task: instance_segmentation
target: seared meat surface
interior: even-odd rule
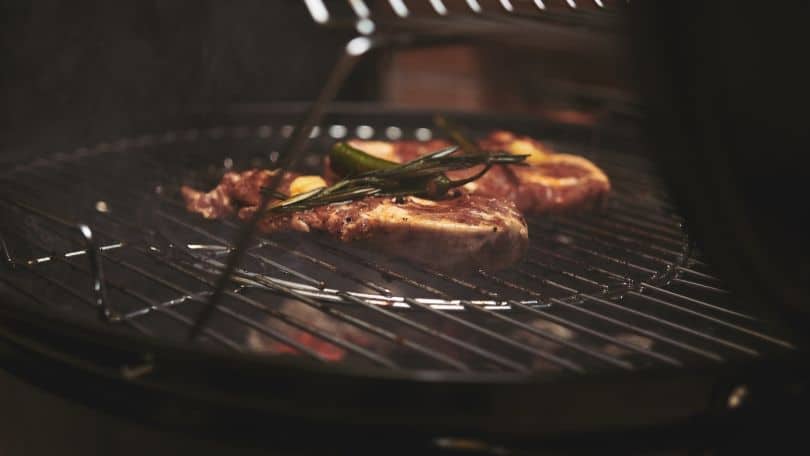
[[[529,155],[526,161],[530,166],[522,167],[496,165],[481,178],[463,187],[472,194],[513,201],[519,210],[532,214],[562,212],[595,207],[602,204],[610,190],[610,183],[606,175],[593,163],[582,157],[553,151],[540,142],[531,138],[517,136],[507,131],[495,131],[478,143],[480,148],[487,151]],[[369,154],[391,161],[402,163],[428,153],[451,145],[449,141],[435,140],[425,142],[415,141],[398,141],[392,142],[352,140],[348,144]],[[472,175],[482,169],[478,167],[472,169],[447,173],[449,178],[458,179]],[[328,168],[325,174],[329,180],[337,177]]]
[[[292,230],[304,232],[322,231],[341,241],[348,242],[361,241],[382,252],[443,269],[474,268],[500,269],[508,266],[520,259],[528,243],[528,228],[523,218],[512,202],[461,192],[454,197],[436,201],[413,197],[368,197],[350,202],[321,206],[295,212],[281,213],[270,213],[262,218],[259,225],[263,233]],[[273,175],[272,171],[252,170],[241,173],[227,173],[216,188],[208,192],[203,192],[184,186],[181,190],[187,209],[209,218],[226,217],[235,214],[244,221],[257,211],[261,187],[268,184]],[[324,181],[316,176],[302,176],[289,173],[282,178],[278,191],[292,195],[325,185]]]
[[[257,206],[260,202],[261,196],[261,188],[269,185],[275,173],[274,171],[253,169],[239,173],[235,172],[228,172],[223,175],[219,184],[212,190],[208,192],[202,192],[187,186],[182,186],[180,190],[189,211],[197,213],[208,219],[216,219],[235,214],[239,207]],[[314,176],[301,176],[296,173],[287,172],[282,178],[278,186],[279,191],[288,193],[297,186],[305,189],[296,193],[320,186],[326,186],[324,181],[310,181]],[[306,188],[299,184],[313,182]]]

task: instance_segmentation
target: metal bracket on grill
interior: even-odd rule
[[[8,268],[14,270],[16,267],[16,263],[12,257],[9,250],[4,237],[0,234],[0,249],[2,249],[2,259]]]
[[[93,233],[89,226],[85,224],[79,224],[78,228],[84,240],[91,272],[92,280],[92,293],[94,298],[94,302],[98,310],[100,318],[107,321],[117,321],[120,317],[117,313],[112,310],[109,303],[102,266],[100,251],[94,238]]]

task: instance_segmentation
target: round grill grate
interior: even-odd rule
[[[479,115],[463,118],[483,134],[490,128],[510,128],[556,144],[558,149],[588,157],[607,172],[615,189],[605,212],[577,215],[528,217],[531,243],[525,260],[507,270],[461,276],[413,265],[316,234],[260,236],[241,269],[242,281],[234,285],[198,343],[235,351],[253,351],[266,355],[308,357],[320,362],[402,369],[469,371],[584,371],[713,362],[791,346],[770,323],[735,309],[731,296],[692,249],[682,223],[646,159],[616,149],[622,145],[601,143],[597,134],[523,121],[508,125]],[[284,141],[292,133],[291,116],[255,117],[214,126],[182,128],[124,138],[23,164],[4,173],[0,208],[7,223],[2,232],[15,268],[0,275],[4,284],[54,310],[127,327],[148,336],[182,342],[209,293],[238,226],[235,221],[206,221],[185,211],[177,192],[180,184],[211,189],[225,170],[272,166]],[[300,171],[318,173],[323,155],[333,141],[349,137],[428,140],[436,134],[425,114],[390,118],[336,114],[314,131],[307,155],[300,160]]]

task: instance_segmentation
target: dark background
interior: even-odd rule
[[[78,1],[0,1],[2,48],[0,55],[0,97],[2,101],[2,146],[6,157],[23,149],[42,149],[64,144],[79,144],[99,133],[124,130],[147,121],[176,116],[196,105],[212,111],[230,103],[312,100],[350,34],[316,27],[300,1],[241,0],[237,2],[172,0]],[[377,62],[373,58],[362,62],[338,98],[354,102],[376,98],[378,80],[370,75]]]

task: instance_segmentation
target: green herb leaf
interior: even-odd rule
[[[270,214],[305,210],[324,205],[352,201],[371,196],[426,196],[432,198],[439,198],[445,196],[449,190],[477,179],[484,175],[493,165],[523,165],[527,155],[493,154],[452,155],[458,150],[458,146],[452,146],[419,157],[403,164],[388,164],[384,167],[367,171],[352,177],[347,177],[329,187],[315,189],[291,197],[277,203],[267,209]],[[477,167],[483,165],[484,169],[469,178],[453,181],[446,177],[445,172]],[[352,149],[346,143],[337,143],[334,150],[344,151],[343,158],[352,157],[362,160],[365,165],[372,162],[364,159],[363,152]]]

